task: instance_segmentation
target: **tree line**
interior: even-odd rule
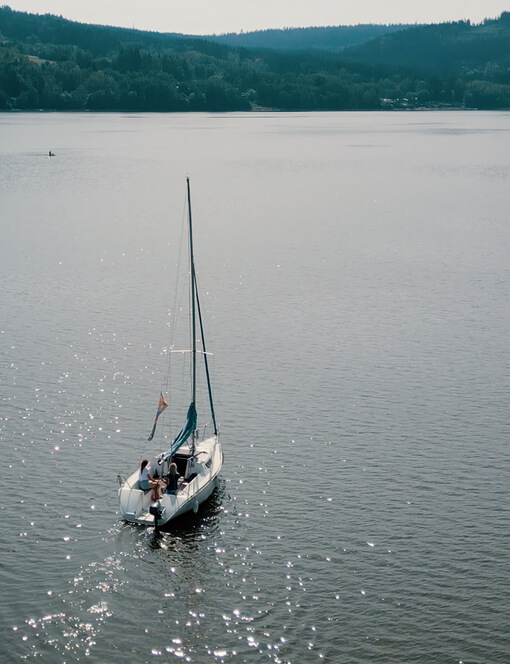
[[[157,112],[186,111],[247,111],[259,108],[290,110],[365,110],[446,106],[490,109],[510,107],[509,52],[501,46],[510,36],[510,13],[473,27],[467,22],[419,27],[387,33],[379,38],[338,52],[315,49],[288,51],[264,48],[233,47],[217,43],[213,39],[195,38],[81,24],[48,15],[41,16],[13,11],[4,6],[0,11],[0,110],[147,111]]]

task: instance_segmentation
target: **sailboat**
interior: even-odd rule
[[[185,423],[168,448],[151,459],[147,467],[152,488],[145,489],[140,484],[141,474],[139,468],[127,478],[119,474],[118,500],[122,518],[127,522],[160,528],[174,519],[190,511],[197,512],[200,505],[207,500],[217,486],[218,478],[223,462],[223,452],[220,443],[213,402],[208,357],[205,345],[204,330],[194,260],[190,181],[187,177],[187,221],[189,241],[189,312],[191,348],[181,352],[189,351],[191,362],[190,400]],[[197,363],[200,357],[203,362],[203,374],[207,389],[207,397],[212,423],[213,434],[206,437],[204,425],[201,436],[197,424],[198,418],[196,409],[197,393]],[[149,440],[153,438],[158,419],[167,406],[165,398],[161,392],[155,421]],[[155,494],[153,489],[159,483]]]

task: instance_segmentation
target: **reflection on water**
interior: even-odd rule
[[[4,115],[0,123],[0,188],[2,204],[0,357],[0,436],[4,473],[0,501],[4,532],[0,541],[1,661],[144,662],[182,660],[189,662],[393,662],[506,662],[510,646],[506,623],[509,533],[507,422],[510,234],[507,219],[510,121],[508,113],[347,113],[202,116]],[[165,370],[173,274],[188,171],[193,180],[196,245],[215,367],[214,381],[225,459],[220,488],[200,510],[174,523],[155,542],[153,530],[123,524],[116,513],[116,477],[150,454],[146,440]]]

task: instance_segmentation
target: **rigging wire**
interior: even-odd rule
[[[164,384],[165,394],[168,396],[170,420],[174,420],[176,416],[175,409],[172,402],[173,401],[171,391],[174,387],[175,380],[171,382],[172,370],[172,351],[175,345],[181,308],[178,303],[182,303],[183,292],[186,287],[186,279],[182,279],[182,271],[183,251],[186,223],[187,200],[185,195],[183,205],[179,243],[179,249],[176,268],[175,283],[173,305],[170,311],[169,337],[167,351],[167,361],[166,374]],[[177,384],[184,385],[181,379]]]
[[[186,350],[193,347],[191,318],[192,314],[191,290],[189,286],[189,281],[192,277],[190,259],[187,254],[188,242],[187,234],[189,209],[189,202],[185,194],[182,213],[178,255],[176,271],[173,307],[170,311],[169,336],[169,345],[167,349],[167,358],[166,375],[163,381],[164,391],[169,407],[164,413],[169,420],[166,429],[180,431],[182,417],[181,406],[185,407],[188,386],[192,378],[192,368],[189,359],[190,353]],[[207,384],[207,395],[202,393],[201,381],[197,380],[196,406],[202,406],[196,409],[202,412],[210,411],[215,434],[217,434],[217,429],[210,382],[210,370],[205,343],[202,314],[198,294],[198,279],[195,271],[194,276],[202,351],[204,358],[204,363],[199,363],[200,371],[205,373],[204,388]],[[181,326],[183,312],[186,312],[188,337],[187,344],[181,352],[175,346],[184,339],[177,339]],[[181,357],[181,367],[179,371],[177,358],[171,358],[175,353]],[[160,430],[161,437],[163,441],[165,428],[163,420]],[[181,306],[186,299],[189,306]]]

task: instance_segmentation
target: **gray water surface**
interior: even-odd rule
[[[0,489],[0,660],[7,662],[193,662],[356,663],[509,663],[510,568],[508,427],[510,294],[510,113],[415,112],[395,113],[178,115],[0,114],[0,440],[4,481]],[[156,547],[150,531],[121,524],[117,510],[116,473],[128,473],[163,440],[147,442],[166,369],[168,340],[187,174],[191,175],[197,263],[214,365],[215,396],[225,460],[219,491],[202,511],[174,527]]]

